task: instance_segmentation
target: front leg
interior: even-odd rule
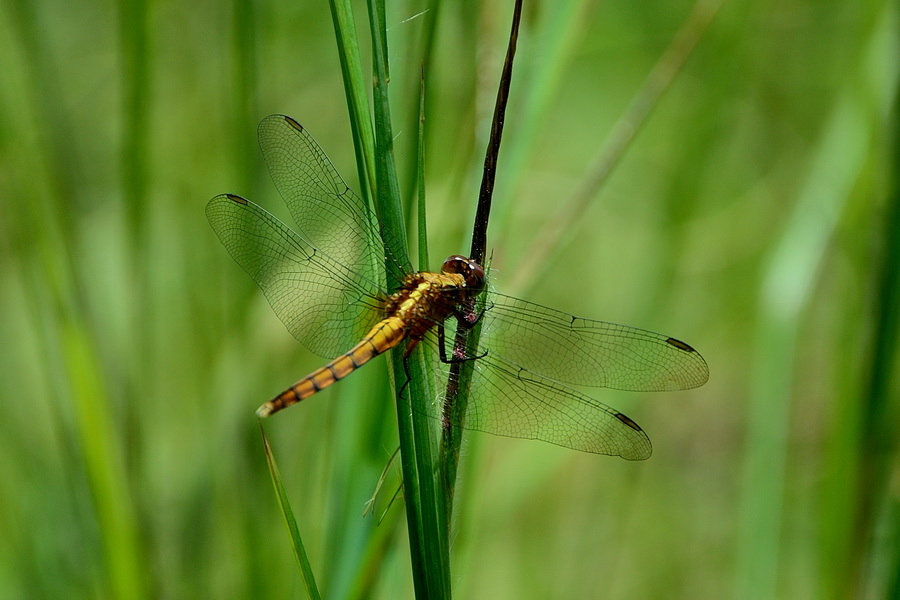
[[[467,329],[474,327],[480,321],[488,307],[482,307],[477,313],[457,305],[454,308],[452,313],[460,325]],[[474,303],[474,300],[469,302]]]
[[[477,356],[467,356],[462,352],[458,357],[455,347],[454,350],[454,355],[452,358],[447,356],[445,347],[446,345],[446,341],[445,328],[443,323],[437,324],[437,329],[439,352],[441,362],[448,364],[460,363],[472,360],[476,360],[482,358],[487,355],[487,351]],[[479,320],[481,315],[478,315]]]

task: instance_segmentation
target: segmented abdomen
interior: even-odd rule
[[[362,340],[348,352],[309,374],[273,399],[259,407],[256,412],[261,417],[266,417],[306,398],[342,379],[376,356],[398,345],[404,338],[406,334],[403,320],[395,316],[384,319],[376,324]]]

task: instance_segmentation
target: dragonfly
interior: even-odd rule
[[[405,343],[405,358],[422,342],[436,349],[442,363],[464,360],[474,361],[467,408],[456,424],[466,429],[517,438],[536,439],[581,451],[638,460],[647,459],[653,450],[648,436],[634,420],[575,388],[596,387],[635,391],[687,390],[704,384],[710,375],[705,360],[692,346],[675,338],[634,327],[583,318],[497,292],[487,285],[484,267],[458,254],[447,258],[440,272],[415,271],[406,259],[397,259],[383,240],[380,222],[360,196],[353,192],[307,129],[287,115],[269,115],[258,127],[259,143],[272,178],[297,226],[293,229],[256,203],[232,193],[213,197],[205,209],[210,225],[231,256],[254,279],[286,328],[305,348],[329,361],[258,408],[257,415],[265,417],[309,397],[351,374],[376,356]],[[482,326],[476,354],[447,358],[445,328],[471,327],[476,321]],[[482,308],[477,314],[468,307],[484,293]],[[398,289],[387,290],[387,281],[402,281]],[[437,408],[434,417],[449,418]],[[442,369],[435,355],[435,368]]]

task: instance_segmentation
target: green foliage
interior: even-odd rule
[[[644,464],[586,455],[532,442],[466,433],[452,519],[450,572],[438,575],[458,598],[666,598],[883,596],[900,578],[897,537],[900,499],[889,477],[897,462],[896,242],[897,10],[888,2],[725,3],[659,98],[647,93],[648,76],[696,13],[688,2],[565,2],[526,2],[488,240],[495,287],[562,310],[665,332],[695,345],[710,362],[711,382],[694,392],[639,395],[590,389],[592,395],[634,417],[654,440],[655,455]],[[322,362],[295,344],[252,283],[224,252],[202,215],[210,196],[237,192],[284,216],[254,141],[257,122],[271,112],[287,113],[308,127],[357,192],[375,198],[376,128],[390,124],[397,175],[408,204],[423,167],[427,183],[429,252],[435,259],[466,250],[512,3],[390,3],[383,14],[388,38],[377,43],[390,67],[390,121],[369,112],[373,60],[365,5],[344,3],[39,3],[9,0],[0,5],[0,502],[0,597],[282,597],[301,594],[302,583],[272,487],[253,410]],[[413,597],[405,497],[388,506],[401,478],[390,469],[371,516],[361,516],[399,439],[384,358],[265,425],[318,588],[328,598]],[[640,98],[652,98],[645,121],[594,189],[608,153],[641,112]],[[418,164],[420,79],[425,62],[424,166]]]
[[[314,576],[299,530],[296,518],[290,505],[290,500],[277,466],[277,462],[271,451],[270,445],[261,426],[261,431],[267,462],[280,509],[285,519],[285,523],[290,535],[293,551],[307,592],[307,596],[313,600],[317,600],[321,597],[318,591]]]

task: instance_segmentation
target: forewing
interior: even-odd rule
[[[329,359],[346,351],[359,341],[362,337],[381,316],[379,311],[378,286],[367,274],[346,266],[315,247],[257,204],[235,195],[226,194],[214,197],[207,205],[206,214],[213,229],[232,257],[259,285],[277,315],[296,339],[314,353]]]
[[[383,285],[382,277],[385,261],[385,250],[380,235],[377,219],[359,196],[350,189],[327,156],[309,132],[292,118],[282,115],[270,115],[261,121],[258,130],[259,142],[272,178],[296,223],[299,233],[315,247],[336,261]],[[401,272],[409,272],[409,264],[400,264]]]
[[[479,346],[484,350],[514,367],[521,367],[535,374],[572,385],[594,386],[633,391],[664,391],[690,389],[704,384],[708,378],[708,366],[700,354],[689,345],[674,338],[632,327],[577,317],[553,309],[501,294],[491,294],[484,317],[485,321]]]

